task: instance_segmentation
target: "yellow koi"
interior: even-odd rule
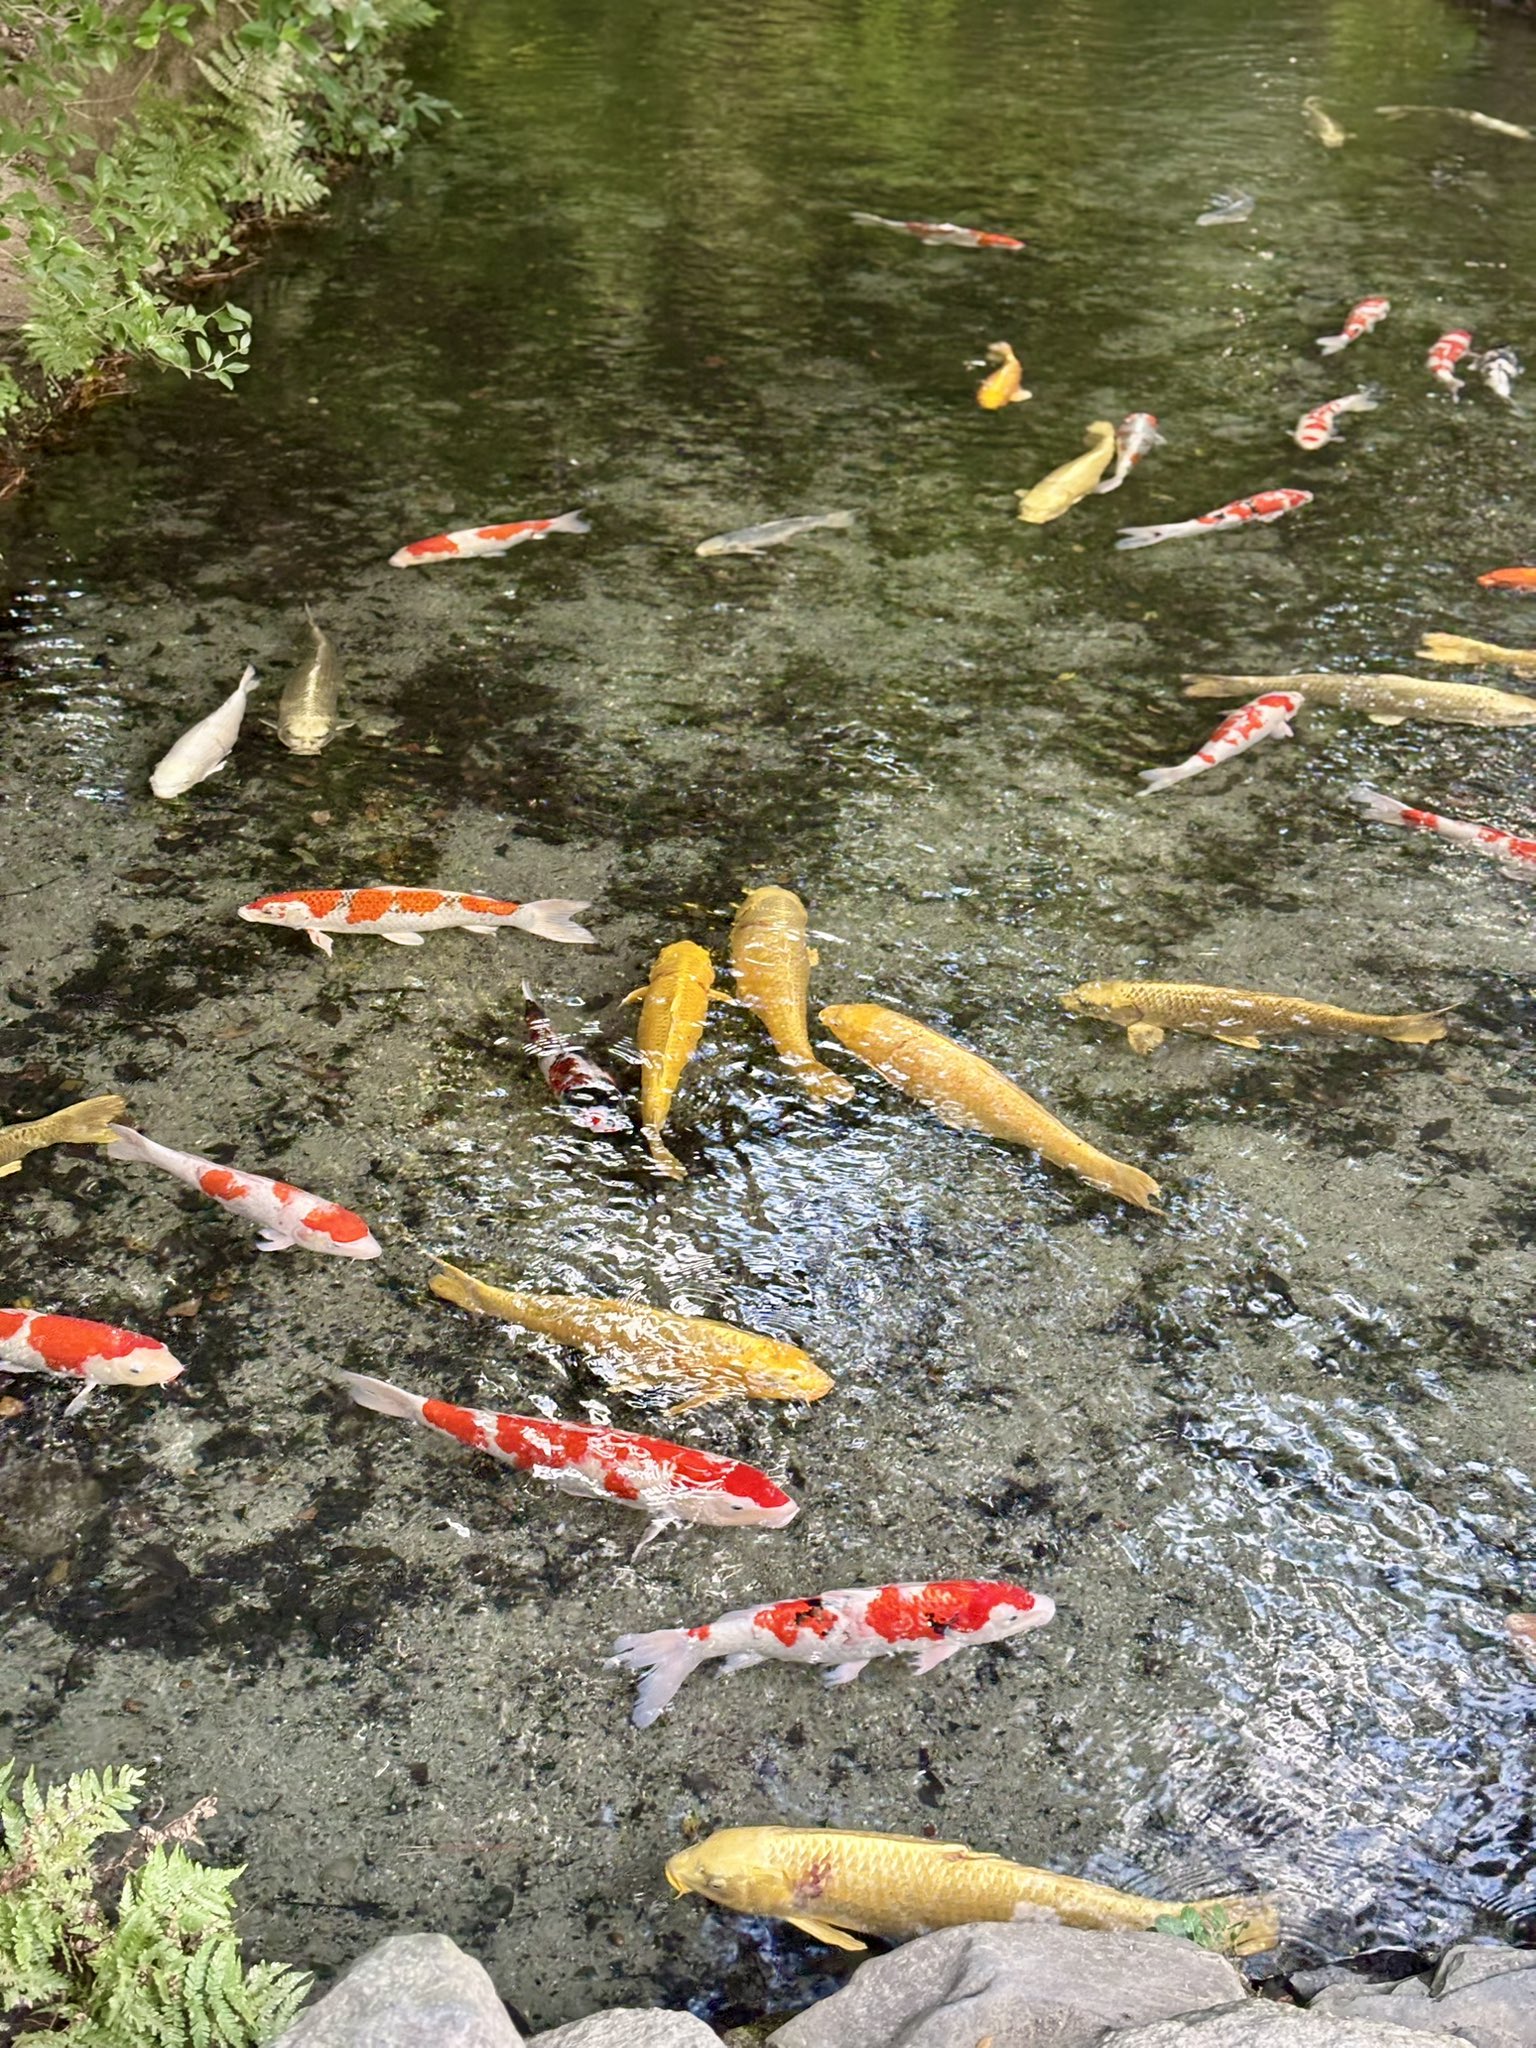
[[[1302,101],[1302,112],[1307,124],[1323,146],[1332,149],[1344,146],[1352,136],[1326,110],[1316,96],[1310,96]]]
[[[1185,1902],[1165,1902],[1024,1865],[956,1843],[856,1830],[758,1826],[727,1828],[674,1855],[665,1865],[666,1882],[680,1895],[694,1893],[736,1912],[780,1918],[815,1939],[846,1950],[863,1950],[860,1933],[900,1940],[948,1926],[1012,1919],[1043,1910],[1069,1926],[1110,1931],[1155,1929],[1161,1920],[1197,1918],[1207,1942],[1239,1956],[1274,1948],[1279,1932],[1274,1903],[1263,1896],[1230,1895]]]
[[[820,1019],[844,1045],[913,1098],[936,1112],[947,1123],[1030,1148],[1048,1161],[1072,1171],[1089,1184],[1144,1209],[1156,1210],[1160,1185],[1147,1173],[1109,1156],[1069,1129],[1031,1096],[983,1058],[908,1016],[874,1004],[849,1004],[821,1010]]]
[[[1044,524],[1057,519],[1083,498],[1092,494],[1116,455],[1116,430],[1112,424],[1102,420],[1091,423],[1084,436],[1089,451],[1056,468],[1029,490],[1014,493],[1020,499],[1018,518],[1025,523]]]
[[[1132,1050],[1148,1054],[1161,1044],[1167,1030],[1206,1035],[1230,1045],[1259,1050],[1262,1034],[1289,1035],[1297,1032],[1332,1036],[1358,1034],[1384,1038],[1396,1043],[1420,1045],[1442,1040],[1447,1034],[1442,1012],[1389,1014],[1355,1012],[1326,1003],[1264,992],[1179,983],[1112,980],[1082,984],[1059,998],[1070,1013],[1103,1019],[1124,1027]]]
[[[806,1028],[809,971],[819,958],[808,944],[806,908],[798,897],[786,888],[768,886],[749,891],[734,921],[731,936],[732,964],[741,1002],[760,1018],[780,1055],[802,1086],[819,1102],[846,1101],[855,1094],[853,1084],[814,1058]]]
[[[18,1172],[25,1157],[36,1150],[63,1144],[112,1144],[115,1135],[110,1126],[125,1116],[126,1099],[113,1095],[84,1100],[38,1120],[0,1127],[0,1177]]]
[[[1536,724],[1536,697],[1486,687],[1390,674],[1310,673],[1284,676],[1255,676],[1196,674],[1183,676],[1185,697],[1238,699],[1281,688],[1302,691],[1310,704],[1364,712],[1371,722],[1392,726],[1414,718],[1482,726],[1512,726]]]
[[[1425,632],[1418,652],[1419,658],[1446,663],[1472,665],[1490,664],[1507,666],[1526,673],[1536,672],[1536,648],[1513,648],[1442,632]]]
[[[831,1391],[833,1381],[806,1353],[793,1345],[732,1325],[634,1303],[575,1296],[538,1294],[500,1288],[478,1280],[444,1261],[429,1282],[432,1293],[467,1310],[501,1319],[587,1353],[622,1353],[628,1362],[611,1382],[622,1388],[677,1387],[687,1397],[666,1412],[674,1416],[730,1398],[814,1401]]]
[[[976,396],[978,405],[987,410],[999,410],[1009,405],[1028,401],[1033,394],[1022,386],[1022,368],[1010,344],[999,341],[988,346],[987,357],[998,362],[999,367],[990,373],[978,388]]]
[[[642,1066],[641,1093],[642,1133],[657,1169],[673,1178],[686,1178],[686,1169],[664,1143],[661,1134],[684,1068],[697,1048],[704,1026],[714,980],[713,966],[705,948],[684,939],[665,946],[657,956],[648,984],[624,999],[643,1002],[636,1035]]]

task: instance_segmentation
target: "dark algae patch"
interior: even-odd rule
[[[1535,347],[1536,198],[1517,145],[1452,122],[1378,122],[1377,103],[1453,103],[1536,122],[1529,24],[1423,0],[1279,0],[1235,30],[1195,0],[1019,0],[945,13],[860,0],[748,0],[732,8],[478,0],[425,39],[414,84],[462,111],[385,171],[359,173],[239,282],[256,341],[234,397],[166,376],[92,412],[0,514],[0,1121],[115,1088],[156,1139],[286,1179],[359,1211],[386,1249],[373,1265],[256,1252],[250,1229],[163,1175],[82,1149],[38,1153],[0,1185],[0,1297],[153,1331],[186,1365],[169,1387],[105,1394],[76,1421],[41,1377],[4,1378],[0,1441],[0,1713],[19,1758],[45,1773],[144,1761],[170,1810],[217,1791],[210,1854],[248,1864],[240,1898],[255,1946],[329,1971],[387,1930],[442,1929],[479,1955],[538,2028],[615,2001],[693,2004],[719,2026],[801,2006],[849,1967],[794,1931],[669,1896],[663,1860],[716,1827],[781,1820],[942,1836],[1175,1901],[1254,1886],[1280,1893],[1288,1956],[1426,1956],[1465,1934],[1529,1938],[1532,1676],[1505,1646],[1503,1616],[1535,1605],[1536,1429],[1530,1406],[1530,893],[1475,856],[1361,821],[1351,783],[1527,828],[1531,734],[1303,712],[1295,734],[1143,802],[1135,772],[1198,748],[1224,708],[1179,695],[1185,670],[1406,669],[1424,627],[1519,641],[1524,612],[1474,579],[1525,550],[1529,418],[1478,389],[1454,407],[1422,372],[1424,349],[1452,324]],[[566,1122],[522,1047],[523,977],[562,1030],[633,1082],[635,989],[671,939],[710,946],[723,994],[734,906],[763,882],[801,893],[818,953],[811,1004],[883,1002],[952,1032],[1104,1149],[1164,1183],[1167,1216],[1135,1214],[1020,1150],[948,1128],[812,1031],[858,1095],[819,1114],[745,1011],[716,1011],[668,1123],[686,1182]],[[334,1367],[475,1406],[660,1426],[571,1353],[430,1297],[435,1256],[509,1286],[624,1297],[731,1319],[805,1347],[837,1382],[813,1408],[731,1404],[668,1424],[687,1442],[761,1465],[804,1503],[786,1531],[672,1534],[633,1559],[640,1518],[556,1494],[436,1436],[346,1405]],[[918,1676],[885,1662],[831,1693],[793,1667],[700,1673],[643,1733],[612,1640],[818,1589],[967,1575],[1022,1578],[1058,1603],[1051,1628]],[[1301,1040],[1250,1053],[1175,1033],[1149,1058],[1058,1002],[1076,983],[1122,975],[1274,989],[1375,1011],[1456,1006],[1442,1044]],[[412,950],[241,924],[234,910],[265,892],[381,883],[591,901],[592,949],[449,931]],[[1025,529],[1012,495],[1078,451],[1086,424],[1145,408],[1167,436],[1117,493]],[[300,760],[264,724],[305,641],[307,603],[339,653],[346,733]],[[148,795],[151,766],[252,661],[264,675],[230,764],[173,804]],[[592,531],[481,560],[396,571],[389,553],[423,534],[580,508]],[[1114,532],[1290,484],[1316,501],[1277,526],[1117,556]],[[1023,256],[933,247],[850,223],[850,211],[966,221],[1029,237]],[[697,559],[699,540],[766,519],[839,509],[856,522],[750,558]],[[1287,439],[1300,412],[1371,377],[1387,396],[1317,456]],[[983,414],[969,364],[999,335],[1018,347],[1032,401]],[[1313,345],[1369,290],[1391,295],[1392,316],[1331,368]],[[1194,228],[1212,191],[1256,194],[1242,227]],[[1356,139],[1325,152],[1299,115],[1316,92]]]

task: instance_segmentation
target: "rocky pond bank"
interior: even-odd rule
[[[691,2013],[622,2006],[528,2037],[517,2030],[485,1968],[444,1935],[421,1934],[390,1937],[366,1954],[283,2034],[275,2048],[710,2048],[710,2044],[783,2048],[1417,2048],[1461,2042],[1477,2048],[1536,2048],[1536,1951],[1463,1942],[1446,1951],[1432,1972],[1384,1982],[1339,1964],[1303,1971],[1289,1979],[1289,2001],[1254,1994],[1239,1969],[1222,1957],[1164,1934],[1085,1932],[1043,1920],[947,1928],[867,1960],[843,1988],[788,2020],[719,2033]]]

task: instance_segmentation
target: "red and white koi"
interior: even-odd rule
[[[619,1082],[561,1034],[535,1000],[528,982],[521,984],[525,1003],[525,1032],[527,1047],[538,1063],[545,1080],[566,1115],[582,1128],[597,1135],[632,1135],[634,1126]]]
[[[1013,252],[1021,251],[1028,246],[1026,241],[1007,234],[971,229],[951,223],[896,220],[863,212],[853,212],[849,217],[857,224],[881,227],[916,237],[926,245],[992,249]]]
[[[1253,524],[1268,524],[1312,502],[1313,494],[1304,490],[1286,488],[1259,493],[1252,498],[1234,501],[1197,518],[1160,525],[1134,526],[1123,529],[1115,545],[1120,550],[1138,549],[1173,539],[1233,529]]]
[[[1369,820],[1389,823],[1405,829],[1428,832],[1498,860],[1511,874],[1526,880],[1536,879],[1536,837],[1521,837],[1499,829],[1451,818],[1410,806],[1362,783],[1345,792],[1349,800],[1360,805]]]
[[[372,887],[359,889],[292,891],[259,898],[237,910],[242,919],[304,932],[329,957],[335,935],[377,936],[399,946],[413,947],[424,943],[423,933],[458,928],[485,935],[509,926],[552,941],[579,944],[595,943],[592,933],[572,921],[574,914],[589,907],[585,900],[541,899],[523,903],[437,890]]]
[[[1426,359],[1426,367],[1435,380],[1456,397],[1464,387],[1464,381],[1455,375],[1455,367],[1467,354],[1471,346],[1472,336],[1471,331],[1458,329],[1441,334],[1429,349]]]
[[[185,1368],[158,1340],[116,1326],[71,1317],[0,1308],[0,1371],[41,1372],[79,1384],[79,1391],[63,1412],[73,1417],[102,1386],[143,1386],[165,1384],[179,1376]]]
[[[1356,303],[1347,317],[1340,333],[1317,338],[1317,346],[1324,355],[1332,355],[1370,332],[1386,318],[1391,309],[1391,300],[1380,296],[1369,296]]]
[[[383,1251],[362,1218],[341,1206],[282,1181],[276,1181],[250,1171],[232,1168],[158,1143],[131,1127],[115,1124],[107,1156],[156,1166],[261,1229],[257,1250],[280,1253],[297,1248],[353,1259],[374,1259]]]
[[[1341,415],[1378,409],[1381,395],[1380,386],[1367,386],[1353,393],[1321,404],[1311,409],[1300,418],[1293,432],[1293,439],[1300,448],[1309,452],[1317,450],[1339,437],[1337,423]]]
[[[520,543],[546,538],[550,533],[587,534],[591,529],[576,510],[559,516],[460,529],[401,546],[389,559],[390,567],[418,566],[444,560],[501,555]]]
[[[1230,760],[1265,738],[1285,739],[1293,736],[1290,722],[1305,705],[1302,693],[1277,691],[1259,695],[1224,718],[1198,752],[1180,764],[1140,771],[1140,778],[1146,786],[1138,794],[1148,795]]]
[[[716,1527],[785,1527],[799,1511],[798,1504],[761,1470],[731,1458],[658,1439],[604,1427],[473,1409],[409,1392],[377,1378],[344,1371],[336,1375],[359,1406],[436,1431],[574,1496],[610,1501],[648,1514],[651,1523],[635,1554],[671,1524],[696,1523]]]
[[[1097,493],[1102,494],[1118,489],[1131,471],[1153,447],[1164,444],[1164,437],[1159,433],[1157,417],[1149,412],[1135,412],[1124,417],[1116,430],[1116,462],[1112,474],[1096,486]]]
[[[645,1672],[631,1719],[638,1729],[654,1724],[691,1673],[706,1661],[720,1657],[727,1673],[772,1659],[831,1667],[824,1682],[830,1687],[853,1681],[876,1658],[910,1653],[921,1675],[968,1648],[998,1642],[1048,1623],[1055,1613],[1054,1602],[1015,1583],[956,1579],[841,1590],[731,1611],[710,1624],[620,1636],[607,1668]]]

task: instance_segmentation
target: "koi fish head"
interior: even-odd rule
[[[812,1402],[822,1398],[831,1391],[834,1383],[823,1370],[807,1357],[785,1360],[776,1356],[768,1370],[760,1375],[753,1375],[752,1394],[757,1398]]]
[[[1130,994],[1131,985],[1123,981],[1108,980],[1083,984],[1063,994],[1059,999],[1064,1007],[1073,1015],[1091,1016],[1114,1022],[1134,1021],[1139,1014]]]
[[[141,1342],[136,1349],[114,1356],[97,1354],[86,1362],[84,1377],[103,1386],[132,1386],[137,1387],[166,1384],[180,1376],[184,1369],[182,1363],[163,1345]]]
[[[781,1914],[793,1909],[792,1886],[771,1857],[770,1846],[777,1829],[744,1827],[718,1830],[705,1841],[674,1854],[665,1865],[666,1881],[678,1895],[699,1894],[715,1903],[740,1912]]]
[[[985,1636],[992,1641],[1002,1641],[1030,1629],[1045,1626],[1055,1617],[1055,1604],[1047,1595],[1034,1593],[1021,1585],[1007,1585],[999,1589],[985,1624]]]
[[[276,895],[257,899],[239,908],[237,914],[242,920],[306,930],[313,920],[312,910],[302,897],[291,895]]]

